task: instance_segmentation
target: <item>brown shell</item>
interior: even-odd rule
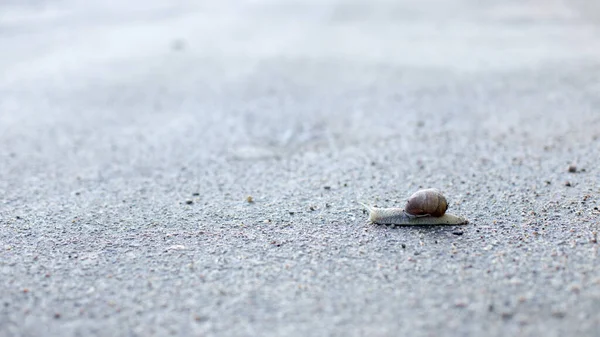
[[[446,199],[438,189],[424,189],[416,192],[409,198],[405,208],[406,213],[413,215],[429,215],[437,217],[444,215],[448,207],[448,204]]]

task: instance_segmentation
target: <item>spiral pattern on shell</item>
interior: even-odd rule
[[[448,207],[448,204],[446,199],[439,190],[432,188],[417,191],[409,198],[405,207],[406,213],[417,216],[421,216],[428,215],[436,217],[440,217],[444,215]]]

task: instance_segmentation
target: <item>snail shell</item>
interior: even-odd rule
[[[369,219],[372,223],[383,224],[406,225],[458,225],[467,224],[468,220],[462,217],[455,215],[446,213],[448,205],[446,198],[442,195],[440,191],[435,189],[428,189],[418,191],[409,198],[405,209],[399,208],[377,208],[361,203],[369,213]]]
[[[446,199],[438,189],[431,188],[417,191],[409,198],[405,208],[407,214],[418,216],[430,215],[436,217],[440,217],[444,215],[448,207],[448,204]]]

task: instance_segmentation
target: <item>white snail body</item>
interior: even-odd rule
[[[372,223],[381,224],[408,225],[459,225],[468,223],[468,219],[455,215],[446,213],[447,203],[445,198],[437,189],[429,189],[416,192],[409,200],[405,209],[399,208],[377,208],[361,203],[369,213],[369,219]]]

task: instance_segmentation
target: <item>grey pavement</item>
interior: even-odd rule
[[[600,110],[600,6],[593,1],[350,0],[268,1],[4,1],[0,1],[0,336],[599,336],[600,332]],[[468,226],[396,227],[371,225],[357,201],[385,207],[402,207],[408,195],[422,187],[438,187],[448,196],[451,211],[470,219]]]

